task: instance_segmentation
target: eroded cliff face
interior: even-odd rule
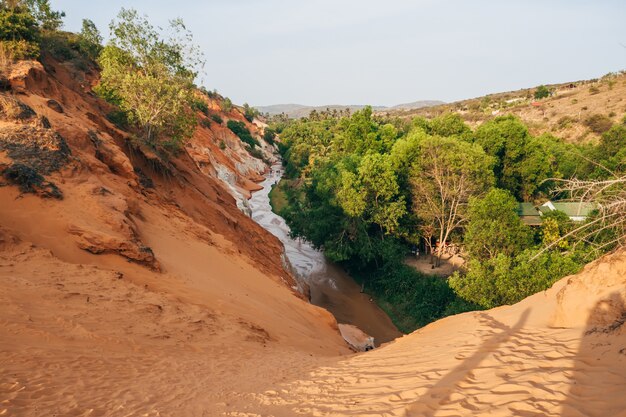
[[[40,62],[19,62],[0,90],[0,308],[0,413],[28,415],[83,413],[96,409],[102,415],[124,407],[129,414],[150,408],[167,389],[146,396],[145,388],[127,386],[132,380],[166,360],[181,366],[180,379],[197,372],[213,390],[193,409],[210,409],[218,394],[239,384],[238,370],[261,366],[264,350],[277,357],[293,350],[304,356],[347,353],[331,314],[307,303],[295,289],[295,281],[281,266],[282,243],[255,223],[236,204],[248,195],[267,168],[266,163],[248,154],[240,140],[224,125],[229,118],[243,121],[256,136],[262,131],[245,120],[238,109],[222,113],[217,99],[207,100],[212,114],[218,114],[225,123],[208,122],[208,116],[198,113],[199,125],[194,136],[180,153],[167,159],[133,143],[130,133],[115,126],[105,116],[113,109],[91,92],[98,76],[95,70],[84,72],[46,57]],[[109,386],[136,390],[131,401],[102,397]],[[151,382],[166,381],[172,369],[149,376]],[[272,148],[263,142],[264,158],[272,160]],[[74,384],[81,378],[88,387],[83,389]],[[60,369],[51,375],[49,366]],[[66,396],[68,389],[77,393]]]
[[[41,196],[63,198],[63,202],[47,202],[51,210],[69,211],[64,208],[75,199],[80,200],[83,208],[75,207],[63,230],[75,240],[77,246],[92,253],[118,253],[127,258],[159,269],[158,261],[141,239],[136,221],[144,204],[159,207],[170,215],[182,216],[211,233],[219,233],[237,244],[237,250],[247,256],[269,274],[281,276],[289,285],[293,280],[282,269],[280,258],[280,243],[250,220],[242,211],[242,201],[248,197],[267,167],[265,162],[250,155],[239,138],[224,125],[228,119],[242,121],[260,139],[265,159],[271,162],[274,149],[260,138],[261,131],[256,124],[248,123],[236,108],[227,113],[220,111],[219,100],[206,97],[211,113],[222,118],[223,123],[212,121],[208,115],[198,113],[199,125],[193,137],[181,152],[170,160],[162,159],[149,149],[133,143],[131,134],[116,127],[105,116],[112,111],[109,105],[96,97],[90,88],[97,82],[97,71],[83,72],[47,57],[42,62],[20,62],[9,76],[10,88],[0,96],[0,153],[6,180],[12,176],[41,175],[45,178],[41,184],[32,183],[33,190],[22,187],[22,191],[34,191]],[[14,183],[25,182],[16,177]],[[19,173],[20,168],[32,171]]]

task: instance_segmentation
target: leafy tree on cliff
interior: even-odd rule
[[[24,0],[23,2],[29,9],[41,28],[44,30],[48,30],[52,31],[60,29],[63,24],[63,19],[65,16],[65,12],[53,10],[48,0]]]
[[[91,59],[96,60],[102,50],[102,43],[103,39],[94,22],[88,19],[83,19],[82,24],[82,28],[80,33],[79,44],[80,49]]]
[[[248,103],[244,103],[243,107],[244,111],[244,117],[250,122],[252,122],[256,116],[257,117],[259,115],[259,111],[255,108],[250,106],[249,105]]]
[[[5,1],[0,3],[0,48],[5,56],[14,59],[36,58],[39,54],[39,47],[38,43],[40,39],[39,27],[36,20],[30,10],[18,1],[11,2]]]
[[[111,102],[118,104],[120,108],[128,114],[128,119],[142,130],[142,141],[150,146],[176,149],[193,134],[196,122],[190,108],[193,101],[192,88],[197,72],[203,64],[202,57],[181,20],[174,20],[170,22],[171,35],[166,39],[143,17],[139,16],[135,10],[122,9],[110,26],[112,38],[100,54],[99,63],[102,69],[100,84],[97,89],[98,93]]]

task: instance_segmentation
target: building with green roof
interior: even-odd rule
[[[564,213],[573,221],[578,222],[585,221],[592,212],[598,208],[597,204],[582,202],[553,202],[549,201],[538,207],[535,207],[534,204],[526,202],[518,203],[517,213],[523,223],[529,226],[536,227],[541,226],[542,222],[542,216],[553,211],[560,211]]]
[[[538,208],[542,215],[552,211],[560,211],[564,213],[573,221],[580,222],[585,221],[592,212],[598,208],[597,204],[584,202],[554,202],[548,201]]]
[[[529,226],[540,226],[542,222],[541,214],[537,208],[531,203],[526,202],[522,203],[519,203],[517,213],[523,223]]]

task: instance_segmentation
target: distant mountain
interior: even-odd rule
[[[334,105],[310,106],[299,104],[275,104],[277,105],[259,106],[254,106],[262,113],[266,113],[270,115],[275,115],[284,113],[291,118],[299,118],[308,116],[312,110],[323,111],[327,109],[334,110],[345,110],[346,108],[353,112],[363,109],[366,105]],[[444,104],[442,101],[424,100],[399,105],[391,107],[381,106],[372,106],[373,111],[400,110],[409,110]]]
[[[438,105],[445,104],[445,102],[436,100],[423,100],[407,103],[401,104],[388,108],[390,110],[410,110],[417,109],[434,106]]]

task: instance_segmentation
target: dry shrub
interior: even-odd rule
[[[569,128],[572,124],[576,122],[576,119],[568,115],[565,115],[558,119],[557,124],[558,129],[564,129]]]
[[[11,71],[12,66],[14,62],[14,56],[11,50],[2,42],[0,42],[0,73],[8,76]]]
[[[611,119],[605,115],[599,114],[593,114],[588,117],[584,120],[584,124],[592,131],[597,134],[601,134],[609,130],[613,123]]]
[[[0,95],[0,120],[19,121],[27,121],[37,115],[30,107],[16,99],[12,97],[5,95]]]

